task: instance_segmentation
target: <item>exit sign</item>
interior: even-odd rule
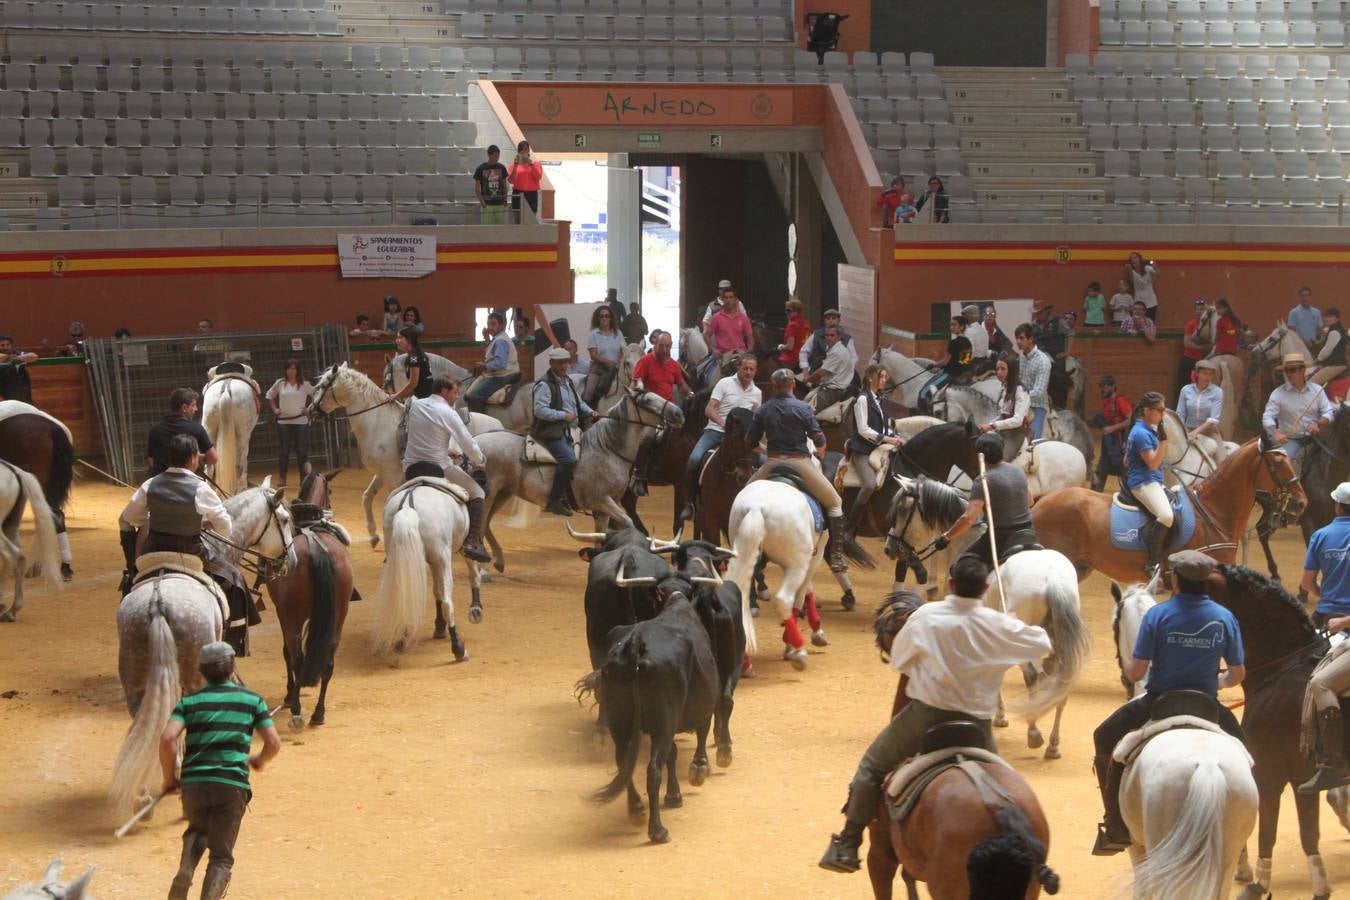
[[[658,132],[639,132],[637,135],[637,142],[640,147],[661,147],[661,134]]]

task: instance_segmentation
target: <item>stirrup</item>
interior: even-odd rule
[[[1129,840],[1122,841],[1111,835],[1109,828],[1105,822],[1098,823],[1096,840],[1091,854],[1095,856],[1112,856],[1129,849],[1133,842]]]
[[[852,873],[858,871],[861,867],[858,850],[861,844],[854,845],[845,841],[843,834],[833,834],[828,847],[818,864],[822,869],[843,873]]]
[[[1319,765],[1312,778],[1298,787],[1297,792],[1301,794],[1313,794],[1340,787],[1350,784],[1350,770],[1344,766],[1336,767]]]

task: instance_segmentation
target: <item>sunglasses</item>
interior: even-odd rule
[[[1292,366],[1288,367],[1284,367],[1283,371],[1287,373],[1300,372],[1304,371],[1306,367],[1300,366]]]

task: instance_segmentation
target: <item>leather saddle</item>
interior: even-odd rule
[[[996,794],[1003,790],[996,785],[991,786],[980,764],[1008,765],[998,755],[985,749],[986,735],[974,721],[956,720],[933,726],[925,732],[920,754],[905,762],[889,776],[885,788],[890,805],[890,814],[894,821],[901,822],[907,817],[928,785],[941,775],[954,768],[961,768],[982,791],[987,787]]]
[[[1007,540],[1006,546],[1000,545],[999,560],[1001,564],[1018,553],[1045,549],[1038,541],[1037,533],[1034,528],[1027,528],[1016,532]]]
[[[1122,481],[1119,489],[1113,497],[1113,503],[1120,508],[1133,512],[1142,512],[1146,515],[1151,515],[1131,492],[1128,486]],[[1180,501],[1177,487],[1164,487],[1170,504],[1176,509],[1179,505]]]
[[[520,375],[517,374],[514,381],[500,388],[488,397],[485,405],[494,406],[510,406],[514,400],[521,387],[521,382]]]
[[[1162,695],[1154,701],[1149,720],[1144,726],[1128,733],[1117,743],[1112,755],[1117,762],[1128,765],[1137,757],[1149,740],[1164,732],[1179,729],[1199,729],[1224,734],[1218,723],[1219,707],[1217,699],[1204,693],[1193,691],[1172,691]]]
[[[545,445],[539,442],[531,435],[526,434],[522,452],[522,460],[527,463],[538,465],[556,465],[557,461]],[[570,431],[569,438],[575,451],[580,448],[581,429],[574,426]]]

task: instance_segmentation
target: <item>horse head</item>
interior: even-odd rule
[[[678,428],[683,426],[685,418],[680,405],[667,400],[653,392],[630,388],[628,394],[638,412],[638,420],[641,424],[656,427]],[[647,416],[654,416],[655,420],[649,421]]]
[[[41,885],[25,885],[14,892],[6,895],[6,900],[59,900],[83,900],[92,896],[88,889],[97,866],[92,866],[78,879],[68,884],[60,884],[62,862],[59,858],[50,863],[43,875]]]
[[[883,662],[889,662],[891,649],[898,634],[913,613],[925,603],[924,598],[914,591],[901,589],[888,595],[879,606],[874,616],[873,628],[875,640]]]
[[[1267,490],[1275,497],[1279,514],[1295,520],[1308,505],[1308,499],[1292,461],[1282,448],[1269,447],[1268,436],[1262,433],[1259,451],[1264,464],[1264,470],[1256,479],[1256,490]]]
[[[1157,603],[1155,597],[1162,575],[1158,571],[1148,583],[1135,583],[1127,586],[1123,592],[1116,582],[1111,581],[1111,592],[1115,605],[1112,614],[1112,629],[1116,653],[1116,660],[1121,670],[1121,682],[1125,689],[1128,698],[1132,698],[1144,689],[1147,676],[1136,683],[1128,681],[1123,674],[1126,661],[1132,657],[1135,644],[1144,614]]]
[[[311,417],[318,418],[325,413],[330,413],[341,405],[332,395],[332,391],[341,371],[345,370],[349,365],[344,361],[333,365],[323,373],[314,385],[314,390],[305,409]]]

